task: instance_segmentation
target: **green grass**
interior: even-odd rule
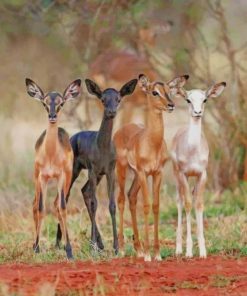
[[[0,202],[2,206],[0,210],[0,263],[13,262],[26,262],[30,263],[53,262],[66,260],[64,250],[54,249],[57,225],[56,217],[52,214],[53,208],[54,186],[47,199],[47,214],[44,220],[40,245],[41,249],[41,254],[33,254],[32,247],[34,239],[34,228],[32,214],[32,202],[33,188],[28,182],[21,187],[10,187],[11,189],[1,186]],[[247,230],[246,207],[246,186],[241,185],[238,190],[233,191],[229,190],[217,196],[209,192],[205,192],[205,235],[208,254],[217,254],[237,256],[247,256]],[[112,248],[112,230],[111,221],[108,209],[108,200],[104,191],[104,183],[100,189],[99,206],[97,214],[98,223],[106,249],[99,254],[90,252],[90,234],[91,226],[85,206],[80,194],[81,181],[79,180],[72,191],[72,197],[69,204],[69,210],[77,208],[74,214],[68,216],[68,227],[73,248],[75,260],[109,260],[116,257]],[[177,214],[174,187],[165,186],[161,196],[161,203],[159,233],[162,258],[174,256],[175,249]],[[128,205],[126,200],[124,233],[125,241],[125,256],[135,256],[133,245],[133,235]],[[138,220],[140,235],[142,242],[144,230],[141,198],[138,198]],[[198,256],[198,249],[196,235],[196,224],[193,212],[192,228],[194,247],[194,254]],[[149,222],[151,245],[153,237],[153,219],[151,212]],[[185,228],[185,214],[184,218],[184,249],[186,237]]]

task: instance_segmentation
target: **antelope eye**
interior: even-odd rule
[[[153,91],[152,94],[153,96],[157,96],[158,94],[158,92],[157,91]]]
[[[188,99],[185,100],[189,103],[190,103],[192,102]]]
[[[202,102],[205,103],[207,102],[207,99],[206,99]]]

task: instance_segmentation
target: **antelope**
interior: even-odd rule
[[[57,92],[50,92],[45,95],[41,88],[36,83],[30,79],[26,77],[26,86],[28,94],[42,103],[48,114],[48,128],[41,134],[36,143],[35,148],[34,181],[35,179],[35,196],[33,204],[33,212],[36,234],[36,239],[33,246],[35,253],[40,253],[39,241],[42,223],[43,218],[45,214],[45,204],[47,193],[48,180],[55,179],[57,182],[57,188],[58,194],[55,200],[54,205],[56,209],[57,215],[64,237],[66,254],[68,259],[73,259],[72,249],[69,238],[67,226],[67,214],[65,198],[68,192],[71,180],[73,163],[73,153],[67,132],[62,128],[58,127],[57,123],[58,117],[62,107],[68,100],[76,98],[80,93],[81,80],[79,79],[74,81],[67,87],[62,95]]]
[[[79,175],[82,169],[88,170],[88,180],[81,190],[89,215],[92,224],[91,233],[91,243],[93,248],[102,250],[104,247],[95,219],[97,207],[96,188],[103,176],[106,175],[109,201],[109,209],[111,217],[113,230],[113,247],[117,255],[118,249],[118,242],[116,226],[116,219],[115,214],[116,210],[114,190],[115,182],[115,170],[116,156],[114,144],[112,141],[112,136],[113,120],[116,115],[118,107],[123,97],[131,94],[134,90],[137,83],[137,79],[134,79],[128,82],[118,91],[113,88],[109,88],[102,91],[96,83],[91,80],[87,79],[85,81],[87,89],[90,94],[95,96],[100,100],[104,107],[104,114],[99,131],[82,131],[72,136],[70,141],[74,154],[73,173],[69,191],[66,197],[66,202],[68,202],[70,190],[74,182]],[[58,246],[62,236],[63,235],[58,224],[57,239],[57,244]]]
[[[157,74],[154,70],[150,62],[145,58],[129,52],[123,52],[109,51],[105,52],[98,57],[92,65],[90,73],[93,78],[99,85],[103,87],[107,87],[110,83],[117,87],[121,86],[124,81],[125,81],[130,77],[137,77],[140,72],[144,72],[149,77],[153,80],[157,79]],[[146,102],[145,97],[140,89],[136,89],[136,90],[130,97],[125,99],[124,103],[121,107],[122,109],[120,114],[120,125],[122,126],[130,122],[133,116],[134,110],[138,110],[142,112],[144,116],[144,121],[146,121]]]
[[[225,81],[214,85],[205,91],[199,89],[195,89],[188,91],[182,89],[179,94],[181,96],[186,100],[189,105],[189,110],[190,120],[188,126],[179,130],[173,140],[171,151],[171,155],[177,187],[177,199],[178,219],[176,241],[176,255],[182,254],[182,214],[183,206],[185,207],[187,226],[186,257],[192,257],[193,255],[192,251],[191,222],[191,216],[192,202],[188,178],[193,176],[196,179],[194,188],[192,192],[193,198],[195,202],[195,208],[197,227],[197,236],[199,247],[199,257],[206,258],[206,251],[204,234],[203,229],[203,212],[204,206],[203,201],[203,197],[207,176],[207,169],[209,153],[209,149],[207,141],[202,131],[202,118],[204,111],[204,106],[208,98],[216,98],[222,93],[226,85]]]
[[[150,210],[149,196],[147,178],[151,174],[153,181],[153,202],[154,226],[154,242],[155,260],[161,260],[158,235],[159,207],[159,198],[162,175],[162,170],[168,158],[168,154],[166,144],[163,138],[164,134],[163,111],[173,112],[175,106],[170,97],[171,95],[175,95],[186,82],[189,77],[188,75],[179,76],[166,83],[155,81],[151,82],[144,74],[139,74],[139,85],[142,91],[146,94],[148,107],[147,118],[147,124],[145,127],[135,124],[129,124],[121,128],[115,133],[114,138],[117,154],[117,177],[119,186],[118,205],[120,218],[119,235],[119,245],[122,252],[124,244],[123,237],[123,219],[125,200],[125,185],[127,168],[129,167],[133,170],[135,177],[129,190],[128,195],[134,235],[134,246],[138,257],[142,257],[143,253],[141,249],[137,225],[136,211],[137,195],[140,188],[143,199],[143,204],[145,227],[144,260],[151,261],[149,245],[148,217]]]
[[[154,48],[158,38],[159,37],[169,32],[173,24],[170,20],[160,25],[156,25],[149,28],[143,28],[139,30],[133,41],[135,44],[131,51],[109,49],[98,56],[92,64],[90,68],[90,76],[102,87],[106,87],[109,85],[114,85],[115,87],[119,87],[130,77],[137,77],[139,73],[144,73],[152,80],[158,79],[158,74],[150,60],[147,52],[147,48]],[[147,109],[147,105],[145,97],[140,89],[137,89],[131,96],[125,99],[121,107],[122,109],[120,121],[120,125],[122,126],[130,122],[130,119],[132,119],[134,110],[140,111],[145,115],[143,116],[145,123],[147,119],[146,113]]]

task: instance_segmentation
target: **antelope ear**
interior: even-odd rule
[[[131,95],[134,91],[138,81],[137,79],[134,79],[128,82],[124,85],[122,87],[119,92],[121,97],[123,97],[127,95]]]
[[[98,85],[96,83],[89,79],[86,79],[85,82],[87,89],[89,93],[96,96],[97,96],[100,100],[102,96],[102,92]]]
[[[170,88],[176,87],[179,88],[183,87],[189,78],[189,75],[183,75],[181,76],[175,77],[175,78],[171,80],[167,83]]]
[[[144,91],[148,91],[148,90],[150,83],[150,82],[146,75],[142,74],[140,74],[138,78],[138,83],[140,88]]]
[[[175,88],[171,88],[170,90],[171,92],[171,96],[175,96],[174,97],[186,99],[187,95],[186,91],[185,89],[181,87],[182,88],[173,87]]]
[[[80,94],[81,88],[81,79],[76,79],[78,80],[75,80],[69,84],[67,88],[65,90],[63,94],[63,99],[64,101],[68,101],[68,100],[76,98]]]
[[[44,97],[44,94],[42,90],[35,82],[28,78],[27,77],[25,81],[26,83],[27,93],[32,97],[34,98],[42,101]]]
[[[209,97],[213,98],[217,97],[222,93],[226,86],[226,82],[220,82],[222,83],[218,83],[209,88],[206,92],[206,97],[209,98]]]

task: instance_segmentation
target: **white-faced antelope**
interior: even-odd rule
[[[187,91],[181,89],[179,94],[188,102],[190,118],[189,125],[178,131],[173,140],[171,154],[177,186],[177,199],[178,219],[176,245],[176,255],[182,254],[182,212],[183,206],[185,207],[187,224],[186,257],[193,257],[192,247],[191,224],[191,215],[192,203],[191,194],[188,181],[188,177],[196,177],[195,186],[192,193],[195,204],[195,208],[197,227],[197,235],[199,247],[199,256],[206,259],[206,251],[203,227],[203,209],[204,205],[203,200],[203,196],[207,175],[206,171],[208,162],[209,150],[207,141],[202,132],[201,122],[205,104],[208,98],[217,98],[223,91],[226,85],[225,81],[214,85],[205,91],[198,89]]]
[[[35,166],[34,170],[35,188],[35,196],[33,206],[33,214],[36,232],[36,239],[34,243],[33,248],[36,253],[40,252],[39,245],[39,241],[42,221],[45,213],[45,205],[48,181],[54,178],[57,182],[57,186],[58,194],[54,203],[65,241],[65,249],[68,259],[73,258],[72,249],[70,243],[67,227],[67,215],[65,197],[68,192],[71,180],[73,164],[73,152],[70,143],[69,137],[66,131],[57,125],[57,117],[63,105],[70,99],[76,98],[80,93],[81,80],[79,79],[74,81],[67,87],[62,95],[56,92],[50,92],[45,95],[39,86],[30,79],[26,78],[26,85],[28,94],[42,103],[48,113],[48,126],[38,139],[35,146]]]

